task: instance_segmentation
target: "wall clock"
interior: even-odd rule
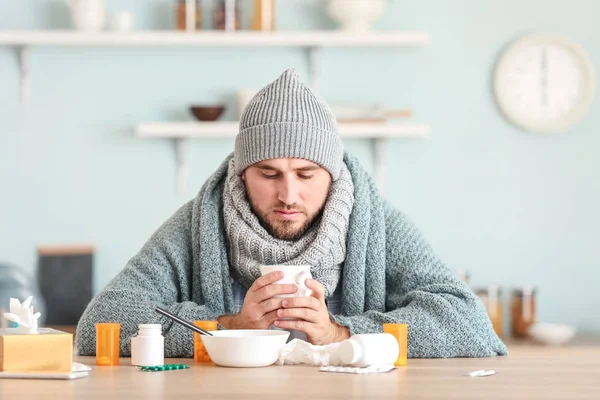
[[[566,131],[583,118],[589,109],[594,97],[596,79],[594,66],[584,49],[577,44],[557,35],[545,34],[533,34],[521,38],[510,44],[501,56],[496,67],[494,77],[494,92],[499,107],[508,120],[527,131],[537,133],[557,133]]]

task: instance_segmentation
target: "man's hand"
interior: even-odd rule
[[[297,292],[297,286],[293,284],[272,284],[283,278],[284,274],[280,271],[275,271],[258,278],[248,290],[244,299],[243,306],[239,314],[233,315],[226,315],[218,317],[218,323],[227,329],[268,329],[277,318],[277,311],[281,306],[282,299],[273,297],[273,296],[283,294],[291,294]]]
[[[284,299],[282,302],[282,309],[276,311],[278,319],[274,322],[275,326],[286,329],[292,329],[304,332],[307,336],[309,342],[316,345],[323,345],[347,339],[350,337],[348,329],[332,321],[325,303],[324,292],[324,287],[318,282],[308,278],[305,283],[313,292],[311,296],[291,298]],[[281,318],[297,318],[297,320],[281,320]]]

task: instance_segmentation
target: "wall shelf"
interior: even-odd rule
[[[183,46],[210,47],[294,47],[307,49],[311,75],[311,86],[318,92],[318,61],[319,49],[325,47],[406,47],[423,46],[429,43],[431,37],[425,32],[398,31],[359,33],[350,33],[336,30],[322,31],[280,31],[272,32],[238,31],[231,32],[221,31],[199,31],[195,32],[177,31],[135,31],[122,33],[114,32],[84,32],[68,30],[0,31],[0,46],[13,47],[17,54],[20,71],[22,103],[27,103],[30,95],[31,78],[30,69],[30,48],[44,46],[67,47],[179,47]]]
[[[161,123],[139,123],[135,130],[136,136],[143,138],[160,138],[174,140],[176,153],[178,191],[185,192],[187,185],[187,158],[189,139],[215,138],[220,139],[233,139],[237,135],[239,122],[183,122]],[[407,123],[339,123],[338,128],[341,138],[370,139],[372,145],[375,181],[383,192],[385,179],[384,174],[385,167],[384,154],[384,147],[386,139],[395,138],[425,138],[429,136],[430,128],[428,124]]]
[[[226,32],[206,31],[191,32],[179,31],[136,31],[123,33],[109,32],[82,32],[66,30],[39,30],[37,31],[0,31],[0,45],[7,46],[82,46],[86,47],[95,46],[174,46],[239,47],[243,46],[278,47],[387,47],[422,46],[428,44],[430,39],[428,32],[373,32],[356,34],[333,30],[327,31],[287,31],[267,32],[245,31]]]

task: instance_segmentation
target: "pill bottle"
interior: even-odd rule
[[[195,363],[211,363],[212,361],[204,345],[201,337],[198,333],[194,332],[194,359]],[[207,321],[199,320],[197,321],[193,321],[194,325],[206,331],[214,331],[218,329],[218,325],[217,321]]]
[[[399,354],[399,347],[398,342],[394,336],[388,333],[377,333],[375,334],[359,334],[351,336],[350,338],[341,342],[339,349],[339,357],[343,364],[358,367],[366,367],[376,365],[385,365],[394,364],[398,358]]]
[[[159,366],[164,365],[164,338],[162,335],[162,326],[159,324],[140,324],[138,327],[138,335],[131,338],[131,364],[137,366]]]
[[[385,323],[381,326],[383,326],[384,333],[388,333],[394,336],[399,346],[399,354],[397,359],[394,363],[395,366],[406,366],[408,363],[408,324]]]
[[[120,347],[120,323],[96,323],[96,364],[99,366],[114,366],[119,365]]]

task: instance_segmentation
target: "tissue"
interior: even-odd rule
[[[17,324],[16,332],[37,333],[38,325],[38,319],[40,316],[39,312],[34,314],[34,309],[31,305],[33,297],[29,296],[22,304],[17,298],[10,298],[9,308],[10,312],[4,314],[6,319]]]
[[[343,365],[339,356],[339,350],[340,342],[327,345],[313,345],[301,339],[294,339],[282,347],[279,358],[275,363],[279,365],[285,365],[308,364],[314,366],[336,366]]]

